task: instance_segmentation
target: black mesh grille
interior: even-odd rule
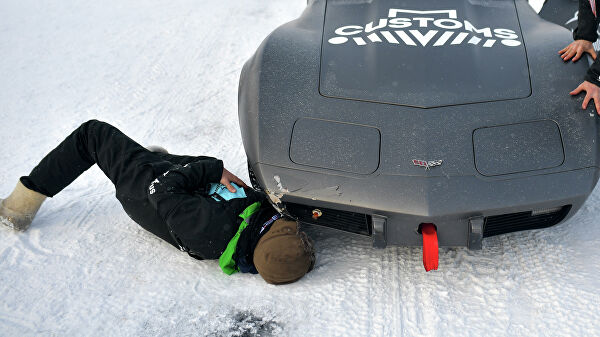
[[[286,203],[286,209],[290,214],[301,222],[311,224],[324,226],[353,233],[371,236],[371,216],[364,214],[323,208],[291,203]],[[312,218],[312,211],[318,209],[322,212],[322,216],[317,219]]]
[[[486,217],[485,220],[483,237],[487,237],[507,233],[525,230],[544,228],[552,226],[558,223],[564,219],[571,208],[571,204],[557,209],[544,212],[544,211],[535,213],[531,211]]]

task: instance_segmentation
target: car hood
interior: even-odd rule
[[[525,48],[514,0],[479,1],[450,0],[368,1],[328,0],[323,33],[319,90],[322,96],[426,108],[523,98],[531,94],[530,76]]]

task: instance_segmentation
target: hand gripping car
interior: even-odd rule
[[[556,53],[573,40],[568,30],[539,17],[524,0],[430,0],[310,0],[301,17],[274,30],[242,69],[239,92],[239,118],[251,176],[255,186],[266,190],[273,202],[303,223],[316,224],[372,237],[374,246],[398,245],[423,246],[426,269],[436,269],[438,245],[481,249],[483,238],[509,232],[549,227],[572,216],[591,193],[599,177],[599,120],[594,111],[581,111],[581,97],[574,99],[567,94],[581,83],[589,63],[563,63]]]

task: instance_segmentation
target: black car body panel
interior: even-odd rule
[[[572,41],[569,30],[540,18],[525,1],[500,0],[492,1],[410,1],[312,0],[300,18],[282,26],[268,36],[242,70],[239,94],[239,118],[245,150],[256,181],[279,206],[293,205],[294,216],[306,222],[344,229],[344,223],[364,219],[366,229],[351,231],[380,237],[389,244],[420,245],[419,223],[435,223],[441,246],[469,246],[477,221],[496,223],[499,216],[527,213],[527,218],[519,223],[502,222],[504,232],[552,225],[575,213],[594,189],[599,174],[598,118],[593,110],[581,111],[581,98],[568,95],[582,80],[588,66],[587,62],[563,63],[556,52]],[[335,30],[348,25],[362,26],[355,35],[338,35]],[[462,42],[452,45],[453,38],[468,31]],[[311,210],[321,210],[323,217],[310,218]],[[398,18],[396,27],[389,27],[390,20]],[[447,16],[436,23],[437,14]],[[397,28],[411,21],[411,27]],[[407,35],[415,45],[403,40]],[[465,30],[466,20],[473,29]],[[379,25],[383,17],[388,25]]]
[[[494,1],[494,8],[475,6],[468,2],[454,1],[450,7],[448,3],[432,1],[421,2],[415,11],[414,1],[374,1],[369,3],[350,5],[342,1],[328,1],[326,9],[320,75],[320,93],[325,96],[421,107],[430,107],[511,99],[528,97],[531,93],[527,59],[514,1]],[[474,66],[478,72],[473,73]]]

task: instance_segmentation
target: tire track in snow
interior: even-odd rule
[[[369,316],[367,320],[367,335],[372,336],[380,335],[384,331],[385,323],[385,310],[379,305],[377,305],[381,298],[385,298],[386,294],[384,293],[385,287],[383,280],[383,270],[382,266],[383,262],[383,250],[374,251],[372,262],[368,266],[367,272],[368,276],[369,286],[367,294],[368,298],[368,310]]]
[[[1,250],[0,251],[0,262],[1,260],[3,265],[12,266],[16,265],[20,259],[19,260],[19,256],[20,252],[16,249],[12,247],[6,247]]]
[[[0,327],[2,327],[2,331],[0,331],[0,335],[4,335],[5,332],[7,336],[16,336],[33,335],[39,333],[36,328],[35,325],[21,317],[6,314],[7,310],[3,310],[3,313],[0,313]]]
[[[387,286],[392,295],[389,299],[394,299],[386,304],[388,314],[384,313],[383,317],[387,317],[391,322],[384,331],[384,336],[402,336],[404,324],[407,317],[404,311],[405,308],[411,305],[412,302],[402,301],[408,299],[403,295],[407,293],[402,289],[406,286],[403,282],[401,272],[403,261],[401,261],[402,256],[399,256],[399,249],[396,247],[390,247],[384,251],[384,264],[382,267],[383,272],[381,275],[381,283],[390,282]]]
[[[16,246],[18,243],[18,233],[11,229],[1,224],[0,225],[0,268],[4,265],[12,266],[16,264],[19,259],[18,257],[19,251]]]
[[[24,249],[28,252],[33,253],[38,258],[43,256],[47,256],[53,254],[53,251],[44,247],[40,240],[41,233],[39,229],[30,228],[26,233],[22,233],[22,235],[19,235],[19,241]]]

